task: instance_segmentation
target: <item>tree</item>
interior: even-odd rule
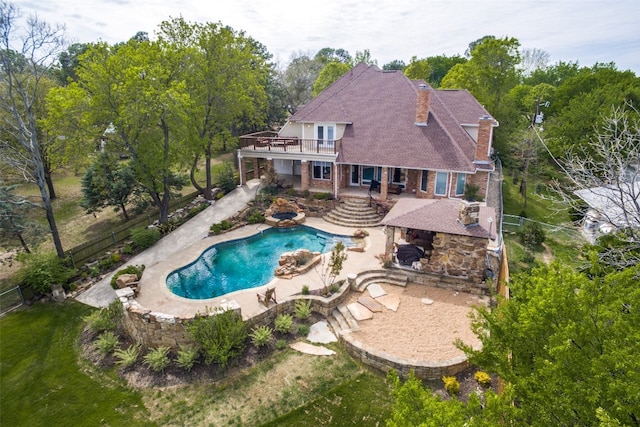
[[[351,69],[351,65],[344,63],[335,61],[331,61],[326,64],[318,76],[313,85],[312,96],[314,97],[323,91]]]
[[[62,50],[65,43],[62,26],[53,27],[35,17],[29,17],[22,32],[19,27],[19,10],[11,4],[3,1],[0,4],[0,70],[2,96],[0,96],[0,118],[3,130],[0,142],[1,160],[19,170],[25,179],[36,184],[38,188],[58,257],[64,257],[64,252],[55,220],[51,198],[47,184],[47,174],[38,125],[38,108],[43,82],[50,70],[57,56]]]
[[[624,244],[618,244],[600,253],[600,261],[607,265],[614,265],[618,268],[636,264],[640,260],[637,256],[627,257],[639,248],[640,236],[640,112],[631,106],[627,108],[614,108],[609,116],[605,118],[602,127],[588,145],[574,153],[570,152],[560,160],[565,176],[563,180],[554,182],[552,187],[560,203],[567,204],[584,216],[586,207],[582,199],[590,201],[590,208],[596,210],[604,222],[611,224],[623,231],[618,236]]]
[[[442,55],[427,57],[426,59],[431,70],[431,73],[429,77],[428,82],[432,87],[437,88],[439,87],[443,78],[455,65],[467,62],[466,58],[456,55],[449,57]]]
[[[212,198],[211,160],[216,148],[220,146],[224,149],[235,123],[241,119],[263,125],[266,102],[265,83],[269,71],[261,45],[241,33],[234,32],[231,28],[216,24],[190,24],[181,18],[161,23],[159,40],[168,50],[173,46],[178,48],[176,54],[184,56],[184,61],[191,65],[181,70],[190,102],[183,126],[183,140],[191,140],[192,154],[192,184],[208,199]],[[206,187],[202,188],[193,178],[194,170],[202,154],[205,158]]]
[[[338,62],[346,64],[350,64],[354,61],[351,56],[347,50],[341,48],[335,49],[327,47],[318,51],[314,57],[314,60],[321,62],[324,66],[330,62]]]
[[[72,81],[77,81],[78,78],[75,71],[79,64],[79,57],[87,50],[88,45],[84,43],[75,43],[68,47],[66,51],[61,52],[58,57],[58,66],[54,71],[59,83],[64,86],[65,85]]]
[[[417,80],[421,79],[427,81],[428,81],[431,74],[431,68],[429,64],[427,59],[418,59],[415,55],[411,59],[409,64],[404,71],[405,75],[411,79]]]
[[[343,242],[339,241],[332,249],[328,262],[324,256],[323,258],[319,273],[321,279],[324,285],[324,292],[327,293],[329,288],[333,283],[342,270],[344,261],[347,259],[347,254],[345,251],[345,246]]]
[[[282,87],[286,90],[287,109],[290,114],[294,113],[303,105],[309,102],[312,98],[312,88],[314,83],[322,68],[322,64],[319,60],[312,59],[306,54],[302,52],[292,54],[290,61],[285,70],[280,72],[280,79]]]
[[[464,88],[468,90],[495,115],[499,114],[502,98],[520,81],[516,66],[520,63],[519,44],[518,39],[506,37],[498,40],[490,35],[472,44],[469,51],[470,58],[467,62],[455,65],[443,79],[440,87],[447,88]]]
[[[596,416],[600,408],[624,424],[640,426],[640,396],[637,391],[637,385],[640,380],[640,361],[637,357],[640,346],[640,333],[636,326],[640,320],[640,290],[637,285],[640,264],[618,272],[604,274],[596,259],[588,274],[579,273],[571,267],[556,263],[535,268],[531,273],[513,276],[510,285],[510,299],[500,301],[496,309],[478,308],[471,326],[482,342],[482,349],[476,351],[467,346],[462,346],[472,363],[498,375],[512,387],[514,401],[519,413],[510,421],[515,425],[547,426],[552,425],[597,425]]]
[[[101,152],[93,163],[87,170],[81,181],[83,198],[80,204],[90,213],[96,212],[107,206],[113,206],[116,211],[122,210],[125,220],[129,220],[126,206],[130,199],[134,194],[137,187],[137,183],[133,169],[129,164],[119,165],[115,156],[106,152]]]
[[[191,100],[186,92],[186,84],[180,68],[187,65],[177,50],[157,42],[132,40],[113,48],[104,43],[93,44],[83,57],[77,72],[79,79],[78,83],[72,83],[64,90],[73,95],[69,99],[77,101],[63,106],[71,112],[76,110],[78,103],[87,110],[87,115],[93,129],[100,129],[109,150],[126,151],[131,157],[131,163],[139,184],[149,195],[160,213],[159,220],[164,224],[168,219],[169,204],[173,189],[180,189],[185,180],[175,174],[188,155],[187,145],[179,143],[178,136],[183,135]],[[102,133],[106,128],[113,128],[113,133]]]
[[[368,65],[377,65],[377,60],[373,59],[369,50],[370,49],[366,49],[362,51],[356,51],[353,61],[353,65],[356,65],[360,63],[365,63]]]
[[[521,55],[522,59],[519,67],[523,76],[530,76],[534,71],[538,70],[542,70],[546,69],[549,61],[550,55],[549,53],[543,50],[535,48],[522,49]]]
[[[13,246],[17,240],[26,253],[32,253],[28,245],[35,246],[42,242],[45,238],[46,232],[46,228],[39,223],[31,218],[30,211],[39,208],[32,204],[27,200],[17,197],[13,192],[16,186],[4,186],[0,185],[0,244],[9,246]]]
[[[395,70],[404,71],[407,67],[403,60],[397,60],[397,59],[389,62],[383,65],[382,69],[385,70]]]

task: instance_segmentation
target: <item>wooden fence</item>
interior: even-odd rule
[[[113,228],[112,230],[96,238],[70,249],[67,253],[71,261],[74,269],[88,262],[93,261],[109,249],[130,238],[132,229],[138,227],[145,227],[153,223],[159,214],[158,208],[153,208],[151,212],[132,219],[121,225]],[[170,210],[177,208],[179,209],[187,205],[197,197],[199,193],[196,191],[180,198],[170,201]]]

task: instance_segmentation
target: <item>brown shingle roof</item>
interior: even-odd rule
[[[495,212],[493,208],[481,206],[478,225],[464,227],[458,220],[458,212],[461,201],[446,199],[406,199],[399,199],[399,200],[380,223],[384,225],[421,230],[427,230],[444,233],[485,238],[490,238],[490,228],[489,217],[495,225]],[[495,238],[495,229],[492,229],[493,234]]]
[[[475,142],[460,125],[477,123],[479,118],[489,114],[467,90],[432,90],[428,127],[415,126],[417,90],[421,81],[412,81],[399,71],[382,71],[377,66],[360,63],[291,117],[290,121],[348,123],[343,137],[341,150],[338,159],[338,163],[376,165],[448,171],[474,172],[476,167],[473,163],[475,152]]]

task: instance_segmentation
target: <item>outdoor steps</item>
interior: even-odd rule
[[[377,213],[376,210],[370,207],[366,199],[344,199],[341,204],[323,217],[328,222],[342,226],[359,228],[364,227],[373,227],[378,226],[383,216]]]
[[[355,281],[355,288],[351,289],[359,292],[363,292],[369,284],[377,282],[390,284],[399,286],[406,287],[409,278],[404,273],[388,269],[381,269],[379,270],[371,270],[360,273]]]
[[[334,330],[334,332],[338,335],[344,332],[345,333],[353,331],[357,331],[360,329],[357,322],[353,317],[345,305],[340,305],[335,309],[333,310],[328,318],[329,323]]]

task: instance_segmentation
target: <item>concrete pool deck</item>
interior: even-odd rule
[[[264,293],[265,287],[275,287],[278,301],[284,300],[300,291],[305,284],[311,289],[318,289],[323,286],[317,270],[313,269],[304,274],[288,279],[275,279],[263,286],[234,292],[223,296],[204,300],[191,300],[173,294],[166,286],[166,278],[170,272],[195,260],[204,250],[217,243],[247,237],[270,227],[264,224],[248,225],[217,236],[208,236],[209,228],[212,224],[231,217],[244,208],[249,201],[253,199],[259,190],[260,180],[251,180],[246,185],[237,188],[193,218],[150,248],[137,255],[123,266],[144,264],[146,268],[139,286],[139,295],[135,298],[139,304],[147,309],[180,317],[190,317],[197,313],[204,313],[207,308],[212,308],[230,300],[235,300],[240,306],[245,320],[266,310],[258,301],[255,293]],[[385,237],[380,226],[366,229],[370,234],[365,240],[365,252],[348,251],[348,256],[341,274],[336,280],[345,279],[349,273],[357,273],[364,270],[380,268],[380,261],[375,257],[384,251]],[[75,298],[79,301],[98,308],[107,306],[117,298],[115,292],[110,285],[112,272]],[[329,223],[320,218],[307,217],[305,225],[335,234],[352,235],[358,228],[343,227]]]
[[[166,285],[166,278],[173,271],[196,260],[206,249],[218,243],[252,236],[270,227],[263,224],[245,226],[220,235],[207,237],[197,241],[162,262],[147,266],[140,282],[138,295],[135,300],[144,308],[182,318],[187,318],[232,300],[239,304],[244,320],[266,311],[266,307],[259,303],[256,294],[263,293],[267,287],[276,289],[276,297],[279,301],[301,292],[303,286],[308,286],[310,290],[319,289],[324,287],[319,274],[320,266],[290,279],[274,278],[267,285],[234,292],[210,299],[196,300],[184,298],[173,294]],[[374,256],[383,250],[385,237],[380,227],[366,229],[370,234],[365,240],[364,252],[347,251],[348,256],[341,274],[336,280],[345,279],[349,273],[357,273],[363,270],[380,268],[380,261]],[[357,229],[331,224],[320,218],[307,218],[305,225],[330,233],[351,236]]]

